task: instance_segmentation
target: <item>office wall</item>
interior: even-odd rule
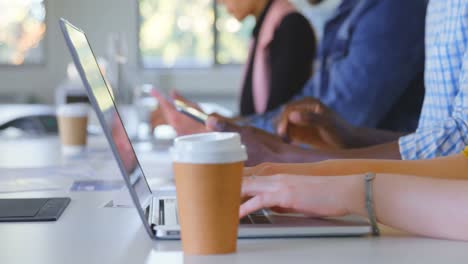
[[[47,10],[47,21],[48,29],[46,38],[47,60],[44,66],[0,67],[0,94],[14,93],[19,94],[30,94],[36,97],[43,103],[53,103],[54,99],[53,95],[56,88],[66,75],[66,66],[71,60],[58,27],[58,19],[63,16],[86,31],[95,51],[98,56],[106,56],[106,48],[108,44],[109,33],[116,32],[122,32],[126,38],[129,52],[127,71],[127,81],[132,85],[140,83],[152,83],[164,89],[177,88],[185,93],[198,98],[219,98],[234,106],[237,97],[241,73],[240,67],[230,67],[214,69],[196,70],[141,70],[137,63],[137,9],[136,0],[46,0]],[[296,0],[299,6],[306,7],[305,0]],[[332,3],[339,0],[327,0]]]
[[[58,19],[63,16],[86,31],[95,51],[98,56],[106,56],[106,49],[110,32],[122,32],[127,39],[129,54],[128,69],[128,82],[148,82],[167,87],[177,87],[182,90],[202,92],[212,91],[224,95],[235,95],[235,91],[238,86],[240,70],[236,68],[214,70],[180,71],[145,71],[138,68],[137,61],[137,8],[135,0],[47,0],[47,21],[48,29],[46,38],[47,56],[46,66],[0,67],[0,93],[13,93],[32,94],[38,97],[41,102],[53,103],[53,93],[57,86],[66,77],[66,66],[71,60],[58,27]],[[212,85],[222,83],[224,87],[219,88]]]

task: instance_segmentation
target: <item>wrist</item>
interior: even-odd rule
[[[356,127],[350,124],[346,124],[342,129],[342,136],[344,148],[352,148],[359,147],[360,145],[360,131],[359,127]]]
[[[354,175],[350,176],[344,176],[347,180],[347,189],[344,193],[345,197],[344,196],[343,200],[345,204],[346,211],[350,214],[354,214],[363,216],[367,216],[367,212],[365,202],[365,175]]]
[[[290,149],[282,150],[281,152],[277,153],[277,159],[274,159],[278,162],[283,163],[305,163],[301,154],[301,150],[299,149],[293,148],[291,147]]]
[[[308,163],[324,161],[330,158],[319,151],[310,149],[304,149],[300,147],[291,145],[287,145],[287,149],[283,149],[279,154],[281,162],[290,163]]]

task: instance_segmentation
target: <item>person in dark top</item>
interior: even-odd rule
[[[244,116],[263,113],[274,109],[287,102],[300,91],[312,74],[312,67],[316,49],[316,40],[314,32],[308,20],[298,12],[288,0],[247,0],[243,1],[233,0],[219,1],[224,4],[231,15],[240,21],[244,20],[249,15],[254,15],[257,20],[256,25],[253,31],[248,60],[246,64],[240,104],[240,115]]]
[[[262,162],[300,162],[298,158],[307,159],[303,149],[293,145],[284,144],[283,140],[302,143],[304,139],[311,137],[323,139],[322,130],[311,129],[311,133],[300,133],[300,140],[296,140],[296,129],[286,126],[278,126],[278,121],[290,115],[288,111],[295,110],[299,102],[316,102],[312,105],[307,104],[307,109],[330,116],[339,116],[340,120],[320,117],[309,122],[317,127],[317,121],[327,128],[333,128],[338,133],[346,133],[349,127],[353,128],[351,132],[358,132],[359,140],[351,139],[352,146],[339,142],[332,147],[351,148],[388,143],[392,148],[392,155],[398,149],[392,142],[404,135],[415,131],[417,127],[425,91],[424,80],[425,52],[424,43],[427,0],[343,0],[325,26],[324,32],[317,55],[317,68],[314,74],[303,88],[290,102],[268,112],[233,120],[238,126],[234,130],[242,134],[243,141],[249,151],[249,166]],[[164,98],[159,98],[161,107],[165,109],[167,119],[180,135],[210,131],[213,127],[206,128],[180,114],[168,103],[164,104]],[[354,128],[375,129],[386,132],[379,135],[370,135]],[[329,153],[321,155],[316,151],[310,151],[317,160],[334,157]],[[253,127],[283,136],[283,138],[265,133]],[[215,130],[223,131],[223,125],[216,125]],[[350,125],[343,128],[334,125],[346,123]],[[372,140],[363,144],[361,138]],[[413,153],[433,153],[425,150]],[[290,160],[293,153],[298,160]],[[442,142],[451,142],[454,140],[446,140]],[[305,138],[303,134],[310,135]],[[411,146],[418,145],[413,142]]]

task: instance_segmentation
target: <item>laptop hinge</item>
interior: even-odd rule
[[[155,197],[153,197],[151,202],[150,211],[148,215],[148,221],[152,227],[162,224],[160,222],[160,206],[159,199],[158,199]]]

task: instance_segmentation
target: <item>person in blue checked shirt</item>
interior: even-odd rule
[[[426,92],[419,124],[416,132],[406,135],[351,125],[332,110],[316,99],[305,99],[285,109],[277,129],[280,134],[288,136],[293,130],[298,142],[321,142],[322,146],[330,146],[323,149],[307,149],[284,143],[275,136],[260,131],[251,127],[240,127],[227,120],[213,117],[207,122],[208,128],[222,130],[235,130],[242,133],[246,144],[254,152],[262,155],[253,155],[248,164],[254,165],[263,162],[291,162],[300,163],[339,158],[355,158],[402,159],[407,160],[426,159],[460,153],[468,143],[468,0],[433,0],[429,2],[426,21],[426,38],[425,85]],[[390,143],[377,144],[386,141]]]

